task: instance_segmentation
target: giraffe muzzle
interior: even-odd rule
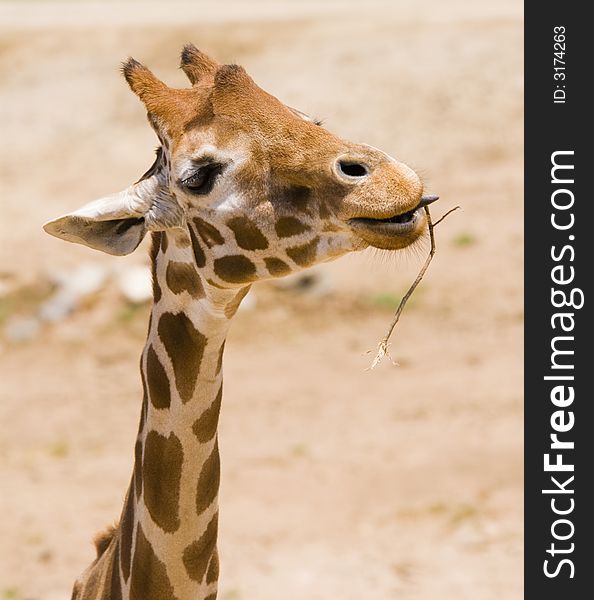
[[[356,234],[372,246],[384,249],[401,249],[413,243],[421,234],[425,226],[426,220],[422,209],[436,201],[439,197],[435,195],[424,195],[414,209],[384,218],[370,217],[353,218],[349,220],[349,224]]]

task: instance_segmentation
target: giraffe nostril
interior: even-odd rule
[[[367,176],[369,172],[369,170],[367,166],[361,163],[343,159],[339,159],[336,164],[338,173],[349,178],[361,178]]]

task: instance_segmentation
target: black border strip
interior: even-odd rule
[[[589,43],[594,33],[588,26],[583,2],[525,2],[525,401],[525,598],[537,600],[567,600],[591,597],[594,550],[594,399],[589,377],[594,371],[591,328],[587,320],[593,274],[591,259],[594,255],[589,208],[594,199],[587,188],[594,169],[594,153],[587,142],[592,130],[591,108],[586,111],[586,102],[593,104],[588,88],[594,74],[589,60],[594,54]],[[556,438],[558,447],[550,448]]]

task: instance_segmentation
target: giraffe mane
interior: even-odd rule
[[[95,546],[98,559],[103,555],[108,548],[117,532],[117,524],[112,524],[114,525],[110,525],[105,529],[96,534],[93,540]]]

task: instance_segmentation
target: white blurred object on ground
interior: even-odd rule
[[[119,290],[128,301],[135,304],[139,304],[150,301],[153,297],[152,284],[152,275],[149,267],[144,265],[132,265],[120,270],[117,274],[117,285]]]
[[[98,292],[106,282],[108,275],[108,269],[98,264],[86,263],[69,272],[60,271],[50,274],[50,279],[57,287],[56,292],[39,308],[39,316],[43,321],[55,322],[64,319],[78,307],[82,300]]]

